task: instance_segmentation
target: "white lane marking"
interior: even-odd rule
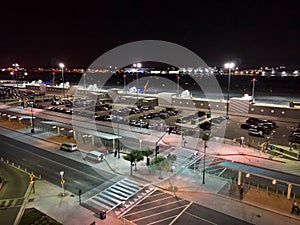
[[[201,220],[214,225],[219,225],[210,221],[200,217],[190,213],[186,212],[186,214],[187,214]]]
[[[193,202],[190,202],[182,211],[182,212],[177,215],[171,222],[169,225],[172,225],[187,209],[188,208],[189,208]]]

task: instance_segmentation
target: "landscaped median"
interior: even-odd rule
[[[43,213],[38,210],[34,208],[29,208],[27,209],[26,209],[19,224],[20,225],[63,225],[52,218]]]

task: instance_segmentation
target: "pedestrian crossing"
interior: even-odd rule
[[[83,202],[82,205],[94,211],[99,212],[99,210],[111,211],[117,208],[127,208],[135,201],[132,199],[136,198],[137,193],[144,192],[146,193],[151,190],[151,187],[144,188],[144,185],[137,182],[128,178],[124,178],[95,195]]]
[[[22,206],[24,199],[25,198],[15,198],[11,199],[0,199],[0,209],[7,208],[18,207]]]

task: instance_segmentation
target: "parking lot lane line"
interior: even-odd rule
[[[218,224],[205,219],[190,213],[186,212],[186,214],[187,214],[201,220],[211,224],[214,225],[218,225]]]
[[[164,221],[169,220],[177,216],[172,216],[170,217],[169,217],[159,220],[149,223],[146,225],[151,225],[159,223]]]
[[[158,208],[163,207],[161,206],[165,206],[175,203],[173,202],[171,203],[163,204],[161,205],[149,208],[148,208],[144,210],[137,211],[133,213],[127,214],[125,215],[128,216],[133,215],[139,213],[144,212]],[[180,199],[182,200],[180,200],[175,202],[187,201],[184,199]],[[181,205],[179,208],[182,207]]]
[[[171,222],[169,225],[171,225],[185,212],[193,203],[194,202],[190,202],[182,211],[182,212],[177,215]]]
[[[148,216],[142,217],[131,221],[134,222],[135,224],[135,222],[143,219],[148,218],[159,215],[164,213],[173,211],[184,207],[186,206],[181,206],[179,207],[178,207],[167,210],[164,211],[159,213],[155,213]]]
[[[151,201],[143,203],[141,203],[138,205],[136,206],[144,206],[148,204],[154,203],[155,202],[164,200],[172,198],[174,198],[174,201],[179,201],[175,199],[174,196],[168,196],[168,197],[160,199],[158,199]]]

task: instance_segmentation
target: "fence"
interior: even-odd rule
[[[19,164],[13,163],[15,162],[10,162],[9,160],[5,160],[2,156],[0,159],[0,161],[5,163],[19,170],[28,174],[28,175],[32,173],[35,174],[35,178],[40,179],[41,181],[42,177],[41,175],[37,176],[34,172],[35,171],[31,171]]]

